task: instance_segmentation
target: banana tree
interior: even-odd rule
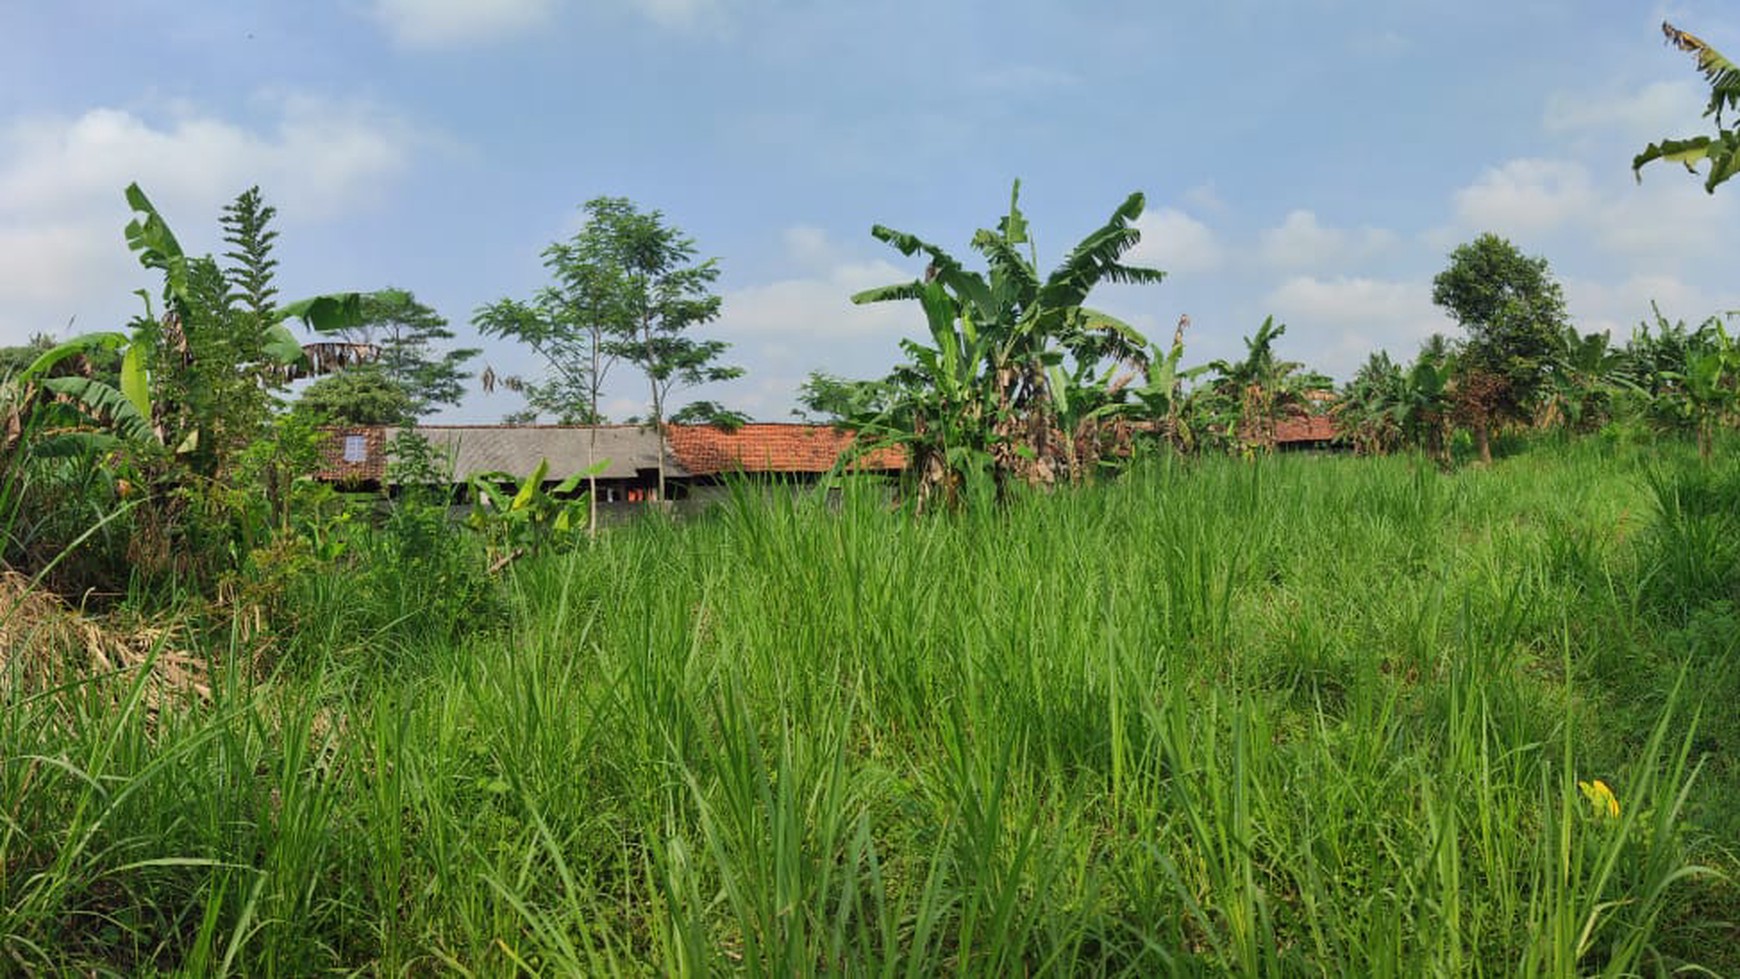
[[[135,319],[130,332],[99,332],[73,338],[44,353],[14,381],[26,393],[21,402],[40,405],[54,416],[41,433],[38,450],[59,452],[109,449],[120,443],[149,451],[170,450],[179,455],[192,455],[209,442],[210,413],[191,412],[163,390],[170,378],[193,367],[188,331],[191,322],[214,315],[212,289],[201,295],[201,283],[210,283],[216,267],[209,258],[187,256],[165,220],[135,183],[124,192],[136,215],[125,228],[126,241],[144,267],[161,272],[163,314],[157,316],[149,294],[140,290],[146,313]],[[259,327],[260,335],[251,346],[259,359],[213,366],[217,369],[253,374],[262,385],[304,375],[319,368],[287,325],[296,320],[315,332],[337,332],[361,321],[362,293],[318,295],[281,306]],[[53,377],[54,368],[73,358],[86,357],[101,349],[120,354],[119,374],[112,380],[81,373]],[[366,356],[364,351],[351,351],[351,360]],[[323,361],[330,364],[333,355],[322,350]]]
[[[1710,167],[1705,179],[1705,188],[1708,193],[1740,171],[1740,130],[1723,126],[1724,112],[1740,112],[1740,68],[1700,38],[1664,22],[1661,27],[1668,43],[1695,56],[1697,67],[1711,85],[1711,95],[1703,115],[1713,118],[1717,128],[1716,134],[1682,139],[1667,139],[1651,144],[1633,159],[1633,172],[1640,181],[1643,167],[1657,160],[1678,162],[1695,174],[1699,165],[1707,162]]]
[[[1609,335],[1604,332],[1581,334],[1573,327],[1567,326],[1561,335],[1544,391],[1545,396],[1536,420],[1541,426],[1560,425],[1568,431],[1587,431],[1599,425],[1608,415],[1614,398],[1619,392],[1638,389],[1624,353],[1612,345]]]
[[[1286,327],[1271,316],[1265,319],[1254,336],[1244,338],[1246,357],[1237,363],[1218,359],[1208,366],[1221,376],[1211,384],[1215,392],[1228,407],[1233,417],[1229,434],[1248,447],[1268,450],[1274,447],[1276,422],[1280,412],[1302,402],[1298,376],[1303,364],[1278,359],[1274,352],[1274,342],[1285,333]]]
[[[1131,194],[1104,226],[1084,238],[1049,276],[1039,277],[1035,244],[1019,206],[1019,181],[1015,183],[1008,212],[994,228],[976,231],[970,245],[986,259],[987,272],[970,271],[946,251],[913,235],[877,224],[871,234],[909,257],[923,253],[930,261],[922,278],[857,293],[855,304],[912,299],[922,304],[933,343],[903,343],[910,362],[895,373],[910,383],[897,386],[908,393],[875,418],[853,420],[909,447],[924,499],[933,488],[978,481],[984,474],[999,488],[1011,477],[1040,485],[1078,476],[1082,464],[1060,412],[1063,377],[1085,378],[1104,360],[1142,366],[1148,355],[1147,340],[1127,323],[1084,305],[1093,288],[1103,282],[1157,284],[1165,275],[1159,270],[1127,265],[1120,260],[1141,238],[1133,222],[1143,212],[1143,195]]]
[[[572,474],[548,491],[543,487],[548,471],[548,461],[542,458],[532,472],[510,494],[502,488],[514,486],[516,479],[510,474],[498,471],[474,475],[469,481],[474,507],[465,524],[486,537],[492,554],[491,570],[498,570],[526,554],[570,543],[589,526],[588,493],[575,497],[582,484],[608,468],[609,460],[601,460],[582,471]]]
[[[1700,456],[1706,463],[1711,458],[1715,433],[1721,426],[1732,422],[1740,408],[1740,341],[1729,336],[1719,318],[1714,318],[1708,326],[1713,326],[1713,335],[1707,345],[1688,354],[1683,370],[1666,372],[1670,386],[1659,399],[1658,415],[1665,417],[1678,428],[1691,430],[1695,434]]]

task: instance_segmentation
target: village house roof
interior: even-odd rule
[[[695,475],[717,475],[731,472],[817,474],[832,470],[843,454],[850,452],[856,434],[829,426],[787,423],[749,423],[729,430],[713,426],[667,425],[667,435],[672,451],[684,469]],[[882,448],[871,451],[848,467],[856,471],[899,471],[905,467],[905,454],[897,448]]]
[[[1299,443],[1328,442],[1336,438],[1337,433],[1333,416],[1324,414],[1312,414],[1308,415],[1288,415],[1277,419],[1274,427],[1275,441],[1278,445]]]
[[[456,483],[481,473],[504,472],[519,479],[531,475],[541,460],[548,461],[545,480],[558,481],[586,471],[592,459],[605,464],[598,474],[602,479],[629,479],[657,469],[661,442],[650,429],[632,425],[597,426],[595,446],[592,428],[569,426],[435,426],[416,427],[436,451],[450,459]],[[399,429],[383,427],[334,427],[320,445],[322,463],[316,478],[339,483],[379,483],[385,481],[392,441]],[[673,455],[664,452],[667,476],[687,475]]]
[[[501,471],[523,479],[543,460],[548,460],[547,481],[559,481],[586,470],[590,457],[608,463],[598,474],[601,479],[630,479],[657,469],[660,441],[650,428],[636,425],[588,426],[419,426],[416,431],[428,438],[434,448],[452,459],[456,483],[480,473]],[[664,459],[667,478],[715,476],[731,472],[809,474],[828,472],[851,447],[855,435],[828,426],[753,422],[731,430],[709,426],[667,425]],[[322,443],[319,479],[352,484],[385,482],[391,443],[398,429],[378,427],[334,427]],[[901,450],[885,448],[870,453],[850,467],[857,471],[897,471],[905,466]],[[595,455],[588,455],[594,431],[597,439]]]
[[[601,479],[630,479],[659,467],[660,441],[651,429],[636,425],[586,427],[552,426],[419,426],[416,431],[426,437],[434,448],[453,457],[455,475],[460,481],[480,473],[501,471],[520,479],[529,476],[543,459],[549,463],[545,479],[557,482],[586,471],[593,461],[606,464],[597,474]],[[686,476],[676,458],[666,450],[664,460],[667,476]]]

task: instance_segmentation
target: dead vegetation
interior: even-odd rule
[[[205,659],[185,652],[185,630],[142,622],[125,623],[89,616],[33,585],[29,577],[0,568],[0,697],[26,697],[79,681],[134,675],[140,669],[148,669],[146,701],[155,707],[166,700],[209,699],[211,694]]]

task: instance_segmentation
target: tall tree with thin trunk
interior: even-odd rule
[[[719,316],[722,299],[710,291],[719,274],[717,258],[697,262],[694,241],[666,222],[660,211],[642,212],[624,198],[601,198],[588,205],[612,243],[625,310],[631,318],[632,334],[610,342],[607,349],[639,368],[647,379],[651,401],[651,424],[662,445],[669,398],[677,389],[741,377],[743,369],[718,363],[729,346],[725,341],[696,339],[691,331]],[[680,420],[731,425],[743,419],[709,402],[700,402],[675,413]],[[658,500],[666,500],[666,473],[662,448],[658,460]]]
[[[658,211],[642,212],[627,198],[598,197],[585,204],[586,224],[571,238],[544,250],[544,264],[555,281],[529,301],[503,299],[478,310],[473,321],[482,333],[524,342],[540,355],[547,369],[543,381],[503,380],[524,392],[532,413],[550,412],[563,422],[596,425],[605,421],[599,404],[608,375],[619,362],[633,363],[646,374],[651,396],[651,425],[662,435],[668,398],[675,388],[737,377],[742,371],[716,363],[728,346],[723,341],[694,339],[689,330],[717,317],[721,300],[707,291],[718,276],[716,260],[694,263],[694,242],[666,224]],[[677,413],[685,419],[723,414],[716,406],[704,404]],[[665,497],[663,456],[660,452],[659,497]],[[594,433],[588,463],[596,462]]]

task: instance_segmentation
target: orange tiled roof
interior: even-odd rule
[[[820,425],[770,423],[749,423],[729,431],[713,426],[670,425],[665,430],[671,450],[685,470],[700,476],[739,471],[748,472],[822,473],[832,469],[841,456],[852,445],[854,433]],[[905,454],[897,448],[885,448],[874,450],[851,466],[858,470],[898,470],[905,467]]]
[[[1277,444],[1304,442],[1331,441],[1336,437],[1334,419],[1327,415],[1295,415],[1278,418],[1275,423],[1275,440]]]

